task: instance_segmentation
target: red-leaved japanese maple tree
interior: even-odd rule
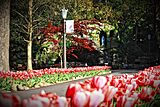
[[[95,43],[92,39],[92,34],[89,32],[94,30],[98,30],[100,29],[96,27],[92,27],[88,26],[91,24],[95,24],[99,26],[101,26],[101,24],[98,20],[94,19],[93,20],[89,20],[75,21],[74,24],[74,33],[70,34],[67,34],[67,60],[74,59],[74,60],[78,60],[81,54],[85,54],[82,52],[91,52],[95,51],[97,47]],[[64,29],[63,24],[61,24],[58,26],[52,25],[51,21],[50,21],[47,26],[42,29],[41,28],[41,32],[45,35],[45,40],[48,41],[52,42],[54,43],[53,50],[58,53],[59,58],[60,56],[61,62],[61,68],[62,66],[62,55],[63,49],[62,51],[63,45],[63,27]]]

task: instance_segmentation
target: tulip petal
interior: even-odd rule
[[[90,107],[96,107],[104,100],[104,96],[102,92],[102,91],[99,90],[99,91],[96,90],[92,92],[90,96],[90,105],[89,103]]]
[[[87,107],[89,99],[89,92],[83,91],[79,91],[75,93],[73,99],[72,98],[72,103],[73,107]]]

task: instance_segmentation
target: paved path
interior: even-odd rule
[[[44,90],[46,92],[51,92],[55,93],[59,96],[65,96],[65,91],[66,93],[67,87],[70,85],[68,84],[75,83],[81,81],[83,81],[88,78],[84,78],[86,79],[74,80],[69,82],[61,83],[53,85],[40,88],[27,90],[23,91],[20,91],[12,93],[12,94],[16,94],[20,96],[21,99],[29,98],[32,94],[36,94],[41,92],[41,90]],[[132,70],[134,69],[128,70],[124,70],[120,69],[122,70],[112,70],[112,73],[110,74],[114,75],[118,75],[126,73],[128,74],[131,73],[136,73],[139,71],[137,70]]]

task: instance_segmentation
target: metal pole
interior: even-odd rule
[[[67,68],[66,65],[66,20],[64,18],[64,30],[63,43],[63,65],[64,63],[63,67],[66,68]]]

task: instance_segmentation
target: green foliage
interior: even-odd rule
[[[26,57],[26,44],[23,39],[23,35],[22,37],[21,34],[16,33],[12,32],[12,36],[10,38],[10,52],[9,50],[10,54],[10,68],[13,70],[19,70],[23,68],[18,68],[19,63],[20,64],[25,68],[22,69],[26,69],[26,60],[27,62]]]
[[[56,59],[59,53],[54,51],[54,53],[50,51],[52,49],[48,48],[53,44],[49,43],[45,43],[43,40],[40,44],[40,39],[43,39],[41,34],[39,34],[39,30],[47,24],[49,19],[50,20],[54,21],[54,25],[58,26],[62,23],[61,10],[64,6],[68,9],[67,19],[72,19],[76,21],[79,20],[86,20],[95,18],[102,21],[104,23],[108,23],[113,29],[109,29],[108,24],[104,29],[109,39],[110,33],[111,30],[114,30],[113,41],[117,46],[116,48],[120,57],[121,55],[123,60],[125,55],[129,55],[126,57],[130,57],[131,62],[137,57],[146,53],[148,48],[146,35],[151,34],[153,35],[155,45],[152,47],[156,47],[151,51],[155,51],[159,43],[160,38],[159,35],[160,29],[159,25],[160,25],[158,20],[160,15],[158,9],[159,11],[159,1],[155,0],[154,1],[144,0],[110,0],[98,2],[93,2],[93,0],[57,0],[59,1],[53,0],[33,0],[33,39],[32,37],[33,43],[33,59],[36,59],[40,65],[44,65],[44,62],[48,62],[52,64],[53,62],[46,59]],[[11,43],[10,54],[10,62],[11,68],[17,69],[18,64],[26,65],[26,49],[27,49],[25,40],[28,40],[27,27],[26,29],[28,18],[28,1],[20,0],[14,0],[11,4],[11,40],[10,45]],[[138,39],[140,38],[144,39],[143,46],[139,45]],[[71,47],[71,43],[69,40],[67,43],[67,47]],[[98,36],[98,33],[95,35]],[[62,45],[62,42],[59,44]],[[37,41],[37,37],[39,40]]]
[[[12,90],[11,89],[12,83],[12,79],[10,78],[0,78],[0,89],[8,91]]]
[[[33,57],[35,58],[35,62],[34,62],[36,70],[38,68],[43,68],[52,66],[54,62],[54,58],[55,60],[58,56],[58,54],[53,51],[54,44],[52,43],[54,42],[48,42],[44,41],[43,43],[42,39],[43,41],[42,37],[39,41],[35,42],[34,42],[33,46],[34,44],[33,53],[34,56]]]
[[[112,7],[113,17],[111,17],[107,20],[112,23],[111,25],[115,26],[114,32],[115,30],[114,35],[112,39],[113,40],[112,43],[118,45],[115,47],[111,47],[117,49],[119,57],[123,60],[118,63],[126,62],[124,60],[127,55],[129,63],[134,63],[134,60],[139,57],[148,54],[148,40],[146,35],[151,34],[153,38],[157,38],[155,36],[153,33],[153,26],[155,25],[152,20],[154,16],[153,15],[153,10],[150,8],[155,4],[152,4],[152,2],[148,0],[140,0],[142,1],[136,0],[108,0],[107,3],[108,4]],[[152,54],[153,54],[157,53],[153,51],[158,49],[156,48],[154,49],[152,48]],[[143,39],[143,42],[139,43],[139,38]],[[152,47],[155,47],[156,41],[155,41]]]
[[[113,15],[113,10],[111,6],[107,4],[101,3],[95,3],[94,6],[94,16],[96,19],[108,21],[109,19],[113,17],[114,13]]]

